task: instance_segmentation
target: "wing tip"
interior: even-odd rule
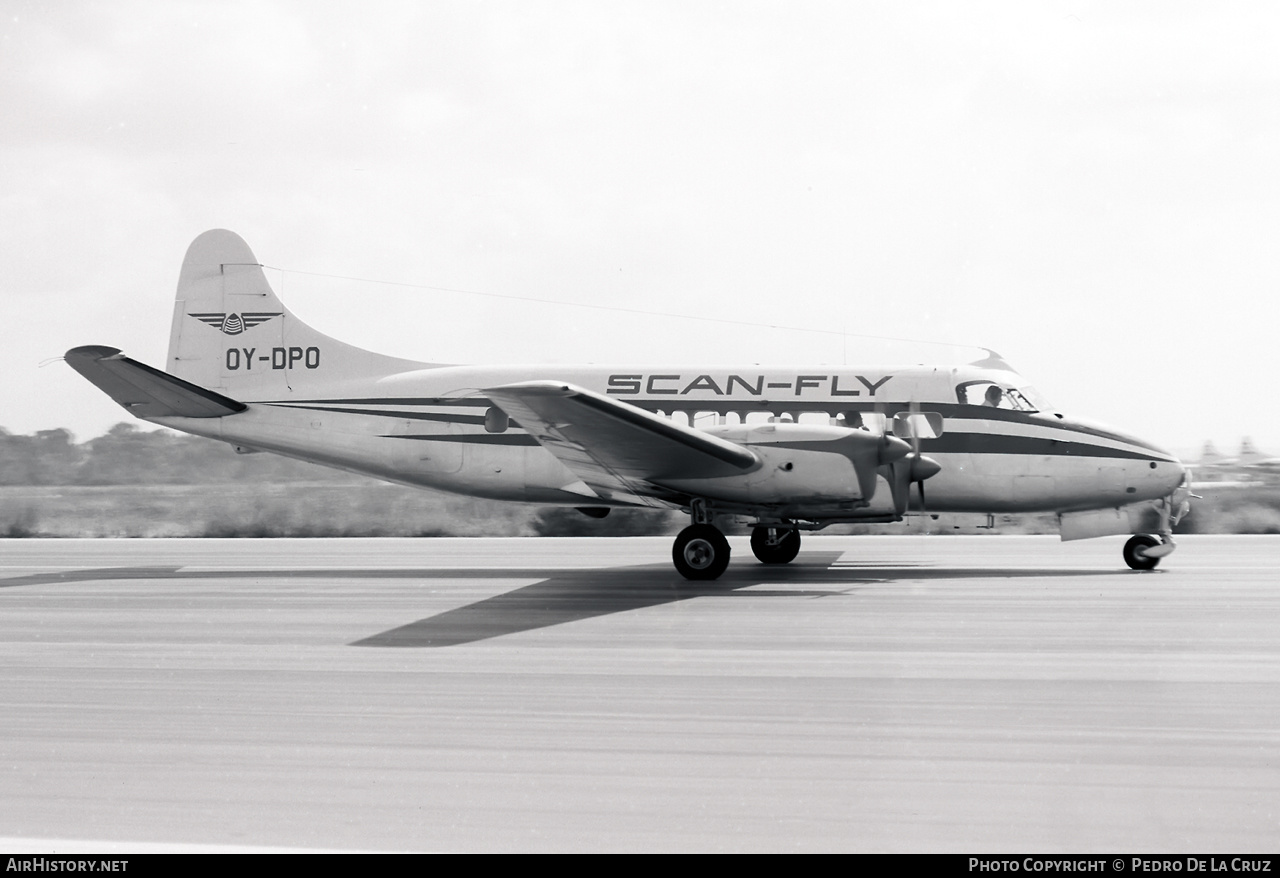
[[[85,360],[94,360],[111,359],[123,357],[123,353],[120,349],[108,346],[98,345],[86,345],[74,347],[65,352],[64,358],[71,358]]]

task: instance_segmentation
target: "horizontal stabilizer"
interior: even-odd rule
[[[80,346],[67,351],[65,359],[70,366],[132,414],[141,418],[170,417],[213,418],[242,412],[248,407],[244,404],[124,356],[120,350],[104,346]]]

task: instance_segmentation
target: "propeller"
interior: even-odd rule
[[[909,415],[905,418],[900,414],[894,418],[894,433],[906,432],[910,441],[910,452],[889,465],[889,473],[896,515],[905,514],[909,505],[910,486],[913,482],[918,486],[921,510],[925,509],[924,481],[940,472],[942,468],[938,462],[920,453],[922,426],[927,426],[934,435],[938,432],[927,415],[922,416],[914,399],[909,405]]]
[[[921,509],[925,505],[924,481],[941,471],[941,465],[920,453],[922,428],[934,437],[940,433],[942,424],[933,421],[940,416],[920,413],[916,404],[912,401],[910,414],[906,416],[900,414],[893,419],[893,433],[887,420],[878,432],[851,430],[849,440],[862,450],[850,455],[864,491],[864,499],[870,500],[875,489],[877,472],[884,475],[889,484],[896,516],[904,515],[909,505],[910,489],[913,482],[918,485]]]
[[[875,492],[878,474],[885,474],[888,479],[896,463],[912,454],[911,444],[893,435],[884,427],[875,431],[865,428],[851,428],[846,441],[850,443],[848,455],[854,466],[864,499],[869,501]]]

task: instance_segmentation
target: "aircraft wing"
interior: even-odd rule
[[[658,506],[654,501],[678,499],[677,493],[661,487],[663,479],[719,477],[744,474],[760,466],[756,454],[741,445],[677,424],[632,405],[563,382],[537,381],[500,386],[483,391],[505,412],[517,421],[542,445],[602,498]]]
[[[67,351],[64,358],[70,366],[131,413],[142,418],[171,417],[212,418],[238,413],[248,409],[245,404],[201,387],[124,356],[120,350],[104,346],[80,346]]]

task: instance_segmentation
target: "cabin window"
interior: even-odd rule
[[[872,412],[846,411],[838,413],[831,421],[831,425],[853,429],[862,429],[877,433],[885,431],[886,426],[886,417],[883,413]]]
[[[496,407],[489,407],[486,411],[484,418],[484,426],[486,431],[490,433],[503,433],[509,428],[510,422],[509,418],[506,413]]]
[[[670,416],[670,420],[674,423],[683,426],[689,426],[689,416],[687,412],[683,411],[673,411]]]
[[[801,424],[828,425],[830,422],[830,415],[826,412],[801,412],[797,421]]]
[[[703,411],[694,413],[692,426],[700,429],[704,429],[716,426],[724,422],[718,414],[712,411]]]
[[[772,413],[764,411],[752,411],[745,414],[744,423],[748,425],[757,425],[770,423],[774,422]]]
[[[899,438],[908,439],[914,438],[925,439],[937,438],[942,435],[944,426],[944,418],[940,413],[932,412],[899,412],[892,420],[890,424],[892,433]]]

